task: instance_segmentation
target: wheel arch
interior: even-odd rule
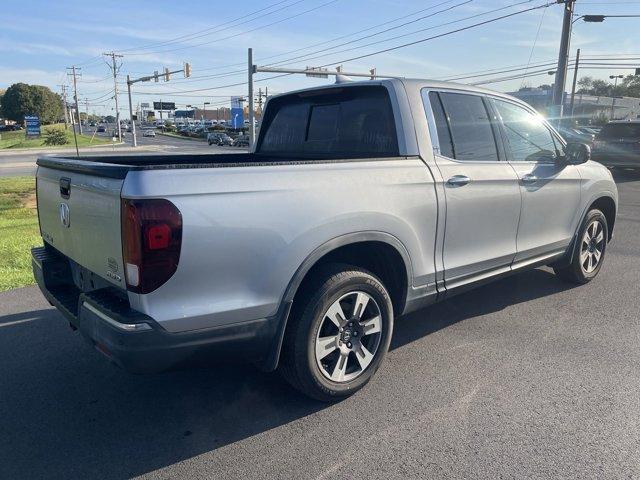
[[[572,240],[563,258],[556,262],[556,265],[561,266],[566,265],[570,262],[578,243],[578,233],[589,211],[596,208],[602,211],[607,221],[608,237],[608,241],[611,240],[613,233],[617,210],[617,204],[615,199],[610,195],[606,194],[602,194],[591,200],[581,215]]]
[[[320,267],[329,263],[345,263],[367,269],[380,278],[391,296],[394,312],[403,313],[407,299],[407,292],[412,284],[412,270],[410,256],[405,246],[394,236],[385,232],[367,231],[343,235],[330,240],[314,250],[300,265],[287,286],[277,316],[277,324],[273,344],[263,366],[264,370],[271,371],[277,369],[282,344],[290,313],[297,295],[303,291],[305,284]]]
[[[611,197],[607,195],[603,195],[591,202],[591,203],[584,213],[583,218],[591,210],[595,208],[599,209],[604,214],[607,221],[608,233],[608,241],[610,241],[613,235],[617,209],[615,200]]]

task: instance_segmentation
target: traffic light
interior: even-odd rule
[[[169,68],[165,67],[164,70],[164,81],[167,82],[170,80],[170,72]]]
[[[190,63],[186,62],[184,65],[184,76],[185,78],[189,78],[191,75],[191,67]]]

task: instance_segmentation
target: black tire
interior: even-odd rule
[[[345,264],[331,264],[317,272],[296,298],[285,334],[279,368],[280,373],[292,386],[309,397],[325,402],[338,401],[355,393],[366,385],[379,367],[389,347],[393,328],[393,308],[389,294],[380,280],[365,270]],[[359,310],[361,321],[357,321],[357,312],[344,313],[354,321],[344,324],[344,329],[336,337],[336,347],[326,358],[336,354],[340,357],[345,351],[347,344],[344,335],[353,335],[348,348],[372,354],[372,358],[364,369],[357,352],[346,353],[345,370],[349,364],[356,370],[348,375],[356,378],[333,382],[323,360],[317,360],[316,343],[320,336],[321,329],[333,328],[327,312],[337,302],[344,302],[345,308]],[[362,338],[356,338],[358,328],[372,320],[365,320],[365,316],[381,317],[380,333],[367,333],[365,329],[359,330]],[[357,300],[350,304],[348,299],[355,294],[358,299],[363,292],[369,298],[365,308],[357,307]],[[375,349],[364,343],[371,340],[376,340]],[[365,349],[370,347],[374,352]]]
[[[561,267],[554,267],[554,271],[558,277],[567,282],[578,284],[586,284],[596,277],[602,267],[605,257],[608,240],[608,226],[606,217],[599,209],[593,209],[588,212],[579,229],[575,247],[569,265]],[[585,236],[587,229],[592,231],[594,223],[598,224],[596,237],[600,239],[600,232],[602,232],[602,238],[600,242],[587,242]],[[597,251],[601,254],[597,258],[597,262],[594,267],[592,263],[597,255]]]

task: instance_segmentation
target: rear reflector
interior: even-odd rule
[[[126,274],[127,287],[131,291],[142,294],[151,292],[166,282],[176,271],[180,255],[182,232],[182,216],[176,206],[168,200],[162,199],[134,200],[122,199],[122,230],[123,252]]]

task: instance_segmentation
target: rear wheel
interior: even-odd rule
[[[335,264],[318,272],[296,301],[284,339],[280,370],[286,380],[297,389],[309,396],[322,401],[336,401],[353,394],[365,385],[375,373],[389,347],[393,325],[393,311],[389,295],[383,284],[369,272],[355,267]]]
[[[608,238],[608,227],[606,218],[600,210],[594,209],[588,212],[578,233],[578,243],[574,249],[570,265],[563,267],[554,267],[554,272],[562,279],[574,283],[583,284],[592,280],[599,272],[603,264]]]

